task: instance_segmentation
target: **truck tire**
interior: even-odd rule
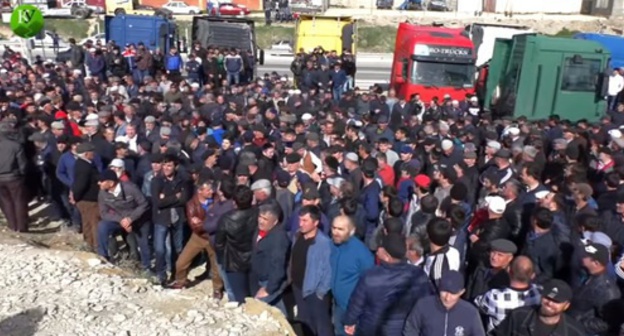
[[[189,11],[189,15],[195,15],[198,14],[194,11]]]
[[[86,19],[90,16],[90,12],[88,10],[82,9],[77,9],[74,15],[79,19]]]
[[[115,8],[114,15],[124,15],[126,14],[125,9],[121,8],[117,8],[116,10]]]

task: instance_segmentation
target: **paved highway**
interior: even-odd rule
[[[390,72],[392,60],[392,54],[360,54],[357,58],[357,63],[356,86],[367,88],[376,83],[388,83],[390,76]],[[265,64],[259,66],[259,75],[266,73],[276,72],[281,75],[287,76],[291,80],[292,74],[290,70],[290,65],[292,61],[292,56],[274,56],[267,53],[265,56]],[[55,55],[51,48],[41,49],[43,48],[37,48],[32,51],[32,57],[39,55],[46,59],[55,59]],[[17,52],[20,48],[14,44],[10,46]],[[0,52],[3,51],[4,47],[0,47]],[[0,41],[0,46],[2,45],[2,41]]]
[[[376,83],[388,83],[390,78],[390,73],[392,61],[392,54],[362,54],[358,56],[357,61],[356,86],[367,88]],[[290,65],[292,61],[292,57],[284,56],[273,56],[265,55],[265,64],[260,66],[258,71],[259,75],[266,73],[270,73],[274,71],[281,75],[286,75],[292,79],[292,74],[290,70]]]

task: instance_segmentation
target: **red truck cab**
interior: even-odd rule
[[[390,84],[399,96],[409,100],[413,94],[419,94],[422,101],[429,104],[433,98],[437,97],[441,100],[447,93],[452,99],[463,100],[467,94],[474,94],[475,66],[476,58],[474,45],[470,38],[465,35],[464,28],[454,28],[416,25],[408,23],[400,23],[397,32]]]

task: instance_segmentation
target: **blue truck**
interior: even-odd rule
[[[114,16],[105,16],[105,33],[106,41],[114,41],[117,46],[123,47],[128,44],[137,44],[141,41],[149,50],[161,49],[165,54],[173,47],[178,48],[179,38],[176,23],[171,19],[160,16],[134,15],[118,15]]]
[[[578,39],[594,41],[600,44],[611,53],[611,59],[609,64],[609,68],[616,69],[624,67],[624,37],[613,35],[594,33],[578,33],[573,36],[573,38]]]

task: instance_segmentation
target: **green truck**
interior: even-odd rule
[[[548,118],[550,115],[557,114],[566,119],[573,120],[585,119],[596,120],[602,116],[607,108],[605,98],[609,75],[606,72],[611,53],[596,41],[560,38],[531,34],[517,35],[510,39],[496,39],[492,60],[479,69],[477,93],[485,110],[491,110],[494,115],[519,117],[524,116],[532,120]]]

